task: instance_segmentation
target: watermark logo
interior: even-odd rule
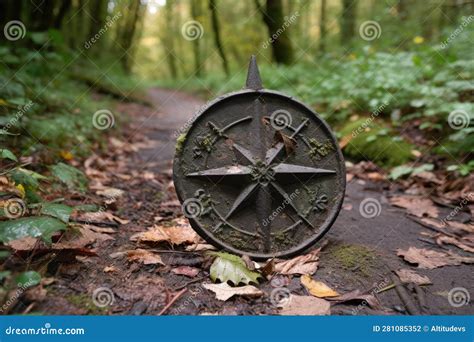
[[[191,41],[202,38],[202,37],[204,33],[204,29],[202,25],[199,21],[193,20],[191,20],[184,23],[181,29],[181,33],[185,40]]]
[[[372,41],[379,38],[380,37],[382,33],[382,29],[379,23],[376,21],[369,20],[362,23],[359,28],[359,34],[363,40],[368,41]]]
[[[7,23],[4,27],[4,34],[7,40],[12,41],[16,41],[25,37],[26,33],[26,28],[24,24],[21,21],[17,20],[12,20]]]
[[[269,38],[262,44],[262,48],[265,49],[276,41],[280,36],[284,32],[297,20],[300,15],[298,11],[297,11],[289,17],[287,16],[284,17],[284,21],[283,25],[279,28],[278,27],[277,31],[272,34],[270,38]]]
[[[6,201],[4,206],[4,210],[5,216],[11,219],[15,219],[20,217],[23,216],[26,211],[26,206],[24,202],[20,199],[16,198],[13,198]]]
[[[115,118],[113,114],[110,110],[104,109],[103,109],[96,111],[93,115],[92,122],[93,126],[97,129],[102,130],[108,129],[114,126],[115,122]]]
[[[377,199],[373,198],[366,198],[360,203],[359,208],[359,213],[360,213],[362,217],[371,219],[376,217],[380,215],[381,211],[381,205],[379,201]]]
[[[449,126],[453,129],[458,130],[466,128],[470,125],[470,117],[468,113],[466,111],[462,110],[454,110],[449,114],[448,118],[448,122]]]
[[[470,295],[469,291],[465,288],[461,287],[455,287],[450,290],[448,294],[448,301],[451,306],[457,308],[466,305],[470,302]]]
[[[98,307],[102,308],[113,304],[115,300],[115,298],[114,294],[110,288],[106,287],[99,287],[93,291],[92,298],[93,303]]]
[[[277,130],[281,130],[289,126],[291,126],[292,122],[292,117],[290,113],[286,110],[280,109],[278,109],[271,114],[270,118],[270,122],[273,128]]]
[[[194,218],[198,217],[202,214],[203,210],[203,208],[202,204],[200,200],[196,198],[190,198],[186,200],[185,200],[182,205],[182,211],[185,217],[190,218]]]
[[[446,40],[442,42],[441,47],[441,49],[446,49],[451,42],[457,38],[472,21],[474,21],[474,15],[470,15],[469,17],[464,17],[461,23],[450,35]]]
[[[112,18],[108,17],[106,18],[106,22],[105,24],[97,33],[84,43],[84,47],[86,50],[90,48],[108,31],[114,24],[118,19],[122,17],[122,14],[123,13],[119,12],[112,17]]]

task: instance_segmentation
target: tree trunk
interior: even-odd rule
[[[272,48],[272,55],[274,60],[279,64],[290,64],[293,59],[293,50],[291,42],[288,32],[288,25],[285,25],[283,11],[282,0],[267,0],[265,9],[257,0],[255,0],[255,3],[262,16],[263,21],[267,27],[269,34],[269,38]]]
[[[319,50],[321,54],[326,52],[326,44],[327,28],[326,24],[327,24],[326,20],[327,10],[327,1],[325,0],[321,0],[320,24],[320,35]]]
[[[341,44],[350,46],[354,36],[355,31],[356,15],[356,10],[357,0],[342,0],[343,7],[342,8],[341,21],[340,25],[341,31]]]
[[[171,76],[174,80],[178,78],[178,71],[176,63],[176,59],[174,58],[175,50],[174,44],[173,19],[174,21],[173,10],[174,0],[166,0],[165,10],[166,32],[163,37],[162,40],[169,51],[166,54],[166,58]]]
[[[104,26],[107,14],[107,5],[108,1],[100,0],[95,0],[90,3],[91,16],[90,25],[89,36],[92,37],[100,31]]]
[[[59,9],[58,13],[55,18],[54,21],[53,26],[54,28],[59,30],[61,26],[63,20],[66,14],[69,10],[71,6],[72,2],[72,0],[63,0]]]
[[[194,65],[194,74],[197,78],[201,76],[201,62],[200,37],[198,37],[192,40],[193,47]],[[200,17],[202,13],[201,12],[201,4],[199,0],[192,0],[191,3],[191,16],[195,21],[199,22]]]
[[[209,0],[209,8],[211,12],[211,18],[214,35],[215,44],[221,58],[224,71],[227,76],[229,75],[229,68],[227,60],[221,40],[220,35],[220,27],[217,15],[216,7],[217,5],[216,0]]]

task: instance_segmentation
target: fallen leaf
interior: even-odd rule
[[[332,289],[324,283],[313,279],[308,275],[303,275],[300,280],[301,282],[305,287],[308,291],[312,295],[320,298],[333,297],[339,296],[339,293]]]
[[[141,249],[137,249],[135,250],[131,250],[127,251],[127,256],[129,261],[134,261],[141,262],[146,265],[153,264],[158,264],[165,265],[162,261],[161,257],[147,250]]]
[[[400,269],[395,272],[400,279],[401,283],[411,283],[419,285],[427,285],[432,284],[430,280],[427,276],[417,274],[415,271],[408,269]]]
[[[461,239],[453,237],[440,234],[435,239],[437,244],[441,246],[445,245],[443,244],[448,244],[453,245],[467,252],[474,253],[474,247],[462,242],[463,239]],[[469,237],[465,239],[468,244],[469,242]]]
[[[366,302],[372,309],[377,310],[383,310],[382,306],[378,299],[372,294],[365,294],[361,293],[359,289],[346,293],[337,297],[328,298],[328,300],[333,301],[337,303],[358,302]]]
[[[229,281],[236,285],[240,283],[248,284],[252,282],[254,283],[258,283],[258,278],[262,277],[259,273],[249,270],[243,260],[238,256],[223,252],[210,252],[209,254],[216,257],[210,268],[210,276],[213,281],[219,280],[224,283]]]
[[[460,265],[463,263],[469,264],[474,263],[474,257],[463,257],[459,255],[452,252],[440,252],[432,250],[426,249],[422,249],[414,247],[409,247],[408,250],[397,249],[397,255],[402,257],[408,262],[413,264],[417,264],[419,268],[432,269],[448,265]]]
[[[123,225],[128,223],[131,221],[124,219],[122,219],[109,212],[103,211],[100,211],[96,212],[90,212],[82,213],[78,218],[81,220],[89,222],[100,221],[109,221],[116,222]]]
[[[390,203],[395,206],[401,207],[406,209],[408,213],[413,215],[419,217],[427,216],[436,218],[439,214],[438,208],[434,204],[432,200],[427,198],[423,198],[418,196],[398,196],[390,198]]]
[[[121,197],[122,197],[125,192],[123,190],[115,188],[104,188],[104,189],[96,191],[96,194],[107,198],[110,199],[117,199]]]
[[[136,234],[131,237],[130,240],[134,241],[151,243],[168,242],[174,245],[189,244],[197,243],[201,241],[199,236],[197,234],[191,227],[188,223],[187,225],[171,226],[155,225],[147,231]]]
[[[173,274],[184,275],[193,278],[197,276],[198,275],[200,271],[198,268],[187,266],[181,266],[171,269],[171,272],[175,273]]]
[[[213,246],[209,244],[199,243],[195,244],[194,244],[187,246],[186,246],[185,250],[188,251],[202,251],[211,250],[215,250],[217,249]]]
[[[105,268],[104,266],[103,272],[107,273],[116,272],[117,270],[117,268],[113,266],[106,266]]]
[[[203,284],[203,287],[215,293],[217,299],[222,301],[226,301],[235,295],[245,296],[250,297],[258,297],[263,295],[264,293],[256,287],[251,285],[247,285],[239,287],[232,287],[225,283],[221,283],[219,284]]]
[[[290,295],[287,301],[283,304],[281,309],[279,313],[281,315],[330,315],[330,303],[323,299],[318,298],[311,296],[304,296]]]
[[[275,265],[275,272],[281,274],[287,275],[298,274],[307,274],[311,275],[315,273],[317,269],[318,265],[319,255],[321,248],[318,248],[310,253],[296,257],[292,259],[284,261],[278,262]]]

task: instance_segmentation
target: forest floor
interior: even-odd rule
[[[152,107],[131,103],[117,103],[118,111],[129,114],[130,122],[122,138],[109,138],[109,149],[108,153],[94,155],[86,160],[84,168],[91,182],[87,200],[101,199],[99,193],[113,189],[123,190],[107,207],[104,214],[115,223],[109,226],[95,227],[90,237],[95,255],[87,254],[59,262],[48,263],[49,278],[43,281],[44,293],[31,293],[19,313],[32,311],[47,314],[131,314],[242,315],[279,314],[286,295],[291,294],[307,298],[309,294],[298,274],[277,273],[272,281],[261,281],[257,287],[264,293],[256,297],[235,296],[225,301],[217,300],[214,293],[204,288],[203,284],[210,283],[208,258],[200,251],[192,251],[193,244],[162,244],[133,237],[155,226],[187,226],[172,184],[172,161],[176,138],[191,117],[205,102],[199,98],[186,93],[153,87],[148,92]],[[459,245],[468,248],[459,242],[448,245],[445,240],[439,240],[440,232],[428,221],[432,216],[445,217],[454,209],[420,191],[417,199],[426,200],[405,205],[407,193],[413,194],[414,185],[426,184],[427,178],[415,181],[394,184],[371,163],[365,162],[348,166],[347,187],[343,208],[331,230],[314,248],[320,247],[317,271],[312,276],[348,298],[331,301],[330,314],[406,314],[410,313],[463,315],[474,314],[474,304],[452,305],[452,288],[464,288],[468,294],[474,295],[474,267],[471,255]],[[361,216],[361,202],[368,198],[377,200],[381,206],[373,218]],[[98,305],[93,294],[102,288],[110,298],[105,306]],[[461,228],[471,227],[466,212],[461,209],[456,217]],[[397,254],[397,250],[407,251],[411,247],[411,264]],[[418,220],[426,220],[424,225],[417,223],[410,214],[416,213],[420,213]],[[401,269],[408,270],[397,278],[392,273]],[[400,208],[393,206],[393,198],[398,196]],[[423,255],[426,250],[436,251],[435,255]],[[392,286],[400,279],[408,284]],[[430,187],[439,187],[436,180]],[[195,242],[194,247],[203,245]]]

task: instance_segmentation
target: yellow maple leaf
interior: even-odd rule
[[[304,275],[300,278],[301,282],[306,288],[310,293],[312,295],[321,298],[332,297],[336,297],[340,294],[328,286],[324,283],[313,279],[308,275]]]

